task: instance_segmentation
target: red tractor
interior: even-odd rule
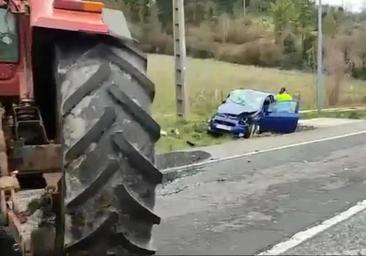
[[[154,85],[146,76],[146,56],[137,49],[128,29],[123,14],[118,11],[105,9],[103,3],[78,0],[0,0],[0,101],[1,105],[0,154],[0,254],[6,256],[16,255],[29,256],[56,256],[63,255],[78,256],[147,255],[155,253],[151,246],[151,235],[153,224],[159,224],[160,218],[153,212],[156,185],[162,181],[162,175],[154,165],[154,144],[160,137],[160,127],[150,116],[149,109],[154,96]]]

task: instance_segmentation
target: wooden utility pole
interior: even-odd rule
[[[188,112],[188,89],[186,83],[186,49],[185,26],[184,0],[173,0],[173,17],[174,45],[175,65],[176,101],[177,113],[178,119],[183,120],[187,120]]]
[[[245,18],[246,15],[246,0],[243,0],[243,14]]]
[[[318,112],[322,112],[321,111],[324,106],[324,88],[323,67],[323,41],[322,20],[322,0],[319,0],[318,13],[318,46],[317,67],[317,84],[316,88],[317,96],[317,108]]]

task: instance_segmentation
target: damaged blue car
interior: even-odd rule
[[[271,132],[274,133],[290,133],[295,132],[298,124],[299,116],[299,102],[295,100],[291,101],[275,102],[275,94],[247,89],[239,89],[231,92],[223,104],[219,106],[217,111],[209,121],[208,128],[208,133],[215,135],[221,135],[227,133],[231,134],[237,137],[241,137],[248,138],[255,133]]]

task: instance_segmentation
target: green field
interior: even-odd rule
[[[172,56],[154,55],[149,55],[148,75],[156,83],[156,96],[153,108],[153,115],[159,123],[164,131],[168,131],[168,136],[164,136],[160,141],[157,148],[158,152],[164,152],[181,149],[189,147],[187,141],[199,146],[221,143],[232,138],[228,137],[218,138],[212,138],[205,133],[208,120],[214,112],[217,107],[230,90],[237,88],[249,88],[277,92],[281,86],[285,86],[293,94],[301,93],[301,104],[302,109],[307,109],[314,108],[315,104],[315,76],[310,73],[305,73],[297,71],[286,71],[277,69],[238,65],[212,60],[192,59],[188,58],[187,76],[190,95],[190,116],[188,122],[182,123],[176,121],[175,93],[174,82],[174,60]],[[341,99],[342,105],[346,105],[364,103],[366,98],[366,81],[350,80],[346,80],[342,88],[342,95]]]

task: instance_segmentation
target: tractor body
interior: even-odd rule
[[[89,166],[88,178],[78,175],[79,180],[75,186],[71,181],[75,180],[74,173],[82,170],[82,166],[74,167],[68,175],[68,171],[76,161],[88,163],[88,154],[95,152],[89,147],[79,147],[96,132],[91,123],[78,138],[69,139],[72,122],[68,117],[76,107],[79,114],[89,108],[85,104],[77,105],[85,99],[92,97],[94,91],[105,90],[106,83],[101,78],[107,79],[107,73],[113,76],[112,66],[124,63],[118,72],[127,73],[131,72],[137,82],[141,81],[148,83],[143,70],[146,66],[146,59],[132,46],[133,42],[122,12],[105,9],[102,3],[77,0],[0,0],[0,135],[0,251],[10,255],[34,256],[61,255],[91,255],[91,251],[97,252],[93,255],[120,255],[130,252],[141,254],[150,254],[154,251],[144,245],[149,243],[151,230],[146,228],[147,235],[141,240],[127,234],[125,227],[122,235],[114,233],[117,227],[129,222],[121,219],[129,210],[112,205],[108,211],[100,210],[98,214],[108,216],[96,224],[86,223],[76,223],[75,216],[86,214],[82,204],[88,204],[110,188],[108,179]],[[108,107],[112,119],[103,119],[104,115],[98,116],[99,111],[94,113],[93,120],[115,121],[114,127],[121,126],[109,135],[105,128],[90,142],[92,145],[100,143],[106,154],[110,155],[111,147],[104,147],[103,136],[113,136],[124,130],[122,122],[118,122],[117,104],[110,107],[111,101],[93,101],[94,106]],[[113,201],[124,200],[133,201],[140,209],[152,210],[153,204],[147,205],[127,196],[116,199],[112,192]],[[119,175],[122,194],[138,196],[129,190],[129,183],[125,182],[124,175]],[[118,50],[128,54],[139,61],[140,68],[136,69],[123,54],[115,55]],[[110,61],[97,56],[100,48],[110,51]],[[90,62],[94,62],[86,72],[68,69],[74,65],[87,68]],[[99,81],[94,90],[84,91],[93,79]],[[123,118],[133,118],[137,115],[128,108]],[[119,170],[122,160],[114,158],[112,167]],[[100,62],[102,72],[89,75]],[[142,158],[153,168],[152,156]],[[143,168],[127,161],[126,165],[134,169]],[[131,104],[128,93],[123,93],[127,101],[121,105]],[[81,88],[69,88],[67,83],[74,83]],[[77,154],[69,152],[75,145],[79,150]],[[86,76],[79,86],[74,74],[81,79]],[[105,184],[98,184],[98,192],[95,187],[100,177]],[[119,88],[125,88],[124,80],[120,80]],[[131,212],[131,219],[139,221],[142,217],[135,217]],[[82,116],[84,123],[89,123],[88,117]],[[148,119],[141,120],[137,116],[137,121],[152,121]],[[159,129],[155,124],[149,128]],[[81,204],[75,207],[75,200]],[[153,187],[151,191],[153,197],[155,182]],[[80,60],[83,64],[74,64]],[[97,155],[104,155],[102,150]],[[96,52],[89,56],[88,52]],[[126,141],[124,145],[132,145]],[[98,219],[97,213],[93,216]],[[136,154],[141,152],[136,149]],[[112,172],[108,178],[112,178]]]
[[[0,59],[0,97],[7,96],[17,97],[23,99],[31,98],[33,94],[32,46],[32,41],[38,27],[48,29],[47,33],[57,34],[57,30],[110,35],[116,37],[123,39],[131,39],[131,35],[127,27],[127,24],[122,12],[105,9],[103,11],[103,4],[96,2],[89,2],[74,0],[32,0],[28,1],[18,0],[0,0],[0,4],[1,20],[4,24],[4,29],[11,29],[12,42],[1,51],[11,51],[11,56]]]

